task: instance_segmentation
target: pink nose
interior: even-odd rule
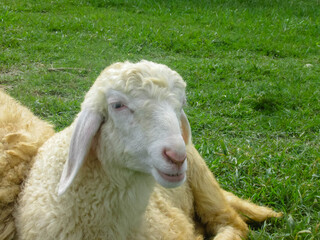
[[[187,157],[185,152],[181,153],[179,153],[173,150],[168,149],[164,149],[163,154],[164,155],[166,159],[175,164],[179,167],[183,164]]]

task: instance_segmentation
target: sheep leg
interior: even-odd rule
[[[206,228],[206,232],[210,235],[215,235],[214,240],[222,239],[227,240],[236,240],[247,237],[248,227],[235,210],[229,205],[218,183],[202,158],[192,144],[187,146],[188,170],[188,180],[193,192],[196,213],[199,217],[201,222]]]
[[[224,191],[226,190],[221,189],[224,196],[232,207],[235,210],[239,213],[242,219],[246,222],[254,221],[259,222],[261,222],[269,218],[274,217],[281,217],[283,213],[278,213],[267,207],[259,206],[250,202],[246,200],[244,200],[236,196],[230,192]]]

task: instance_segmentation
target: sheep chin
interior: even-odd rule
[[[152,175],[156,181],[158,183],[162,186],[166,188],[175,188],[181,186],[186,180],[186,171],[180,172],[177,174],[166,173],[156,168],[153,168],[152,171]],[[174,176],[175,175],[177,176]]]

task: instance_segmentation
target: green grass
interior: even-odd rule
[[[33,110],[40,117],[54,123],[58,131],[70,124],[78,110],[84,94],[104,67],[116,61],[147,59],[166,64],[179,72],[188,83],[187,95],[189,104],[186,109],[193,131],[193,141],[222,186],[242,197],[249,198],[260,204],[268,205],[284,213],[284,218],[277,220],[271,220],[258,226],[252,226],[251,239],[320,239],[320,57],[320,0],[314,0],[242,0],[190,1],[174,0],[170,1],[108,0],[44,0],[40,1],[26,0],[1,0],[0,9],[0,86]]]

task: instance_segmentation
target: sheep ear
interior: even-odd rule
[[[67,162],[65,163],[61,178],[59,184],[58,195],[62,195],[67,189],[71,184],[82,165],[90,149],[92,140],[96,134],[99,129],[103,119],[102,115],[93,111],[83,110],[79,115],[71,138],[69,150],[69,156]]]
[[[181,121],[182,136],[186,145],[190,144],[191,142],[191,128],[187,117],[184,111],[182,110],[180,119]]]

